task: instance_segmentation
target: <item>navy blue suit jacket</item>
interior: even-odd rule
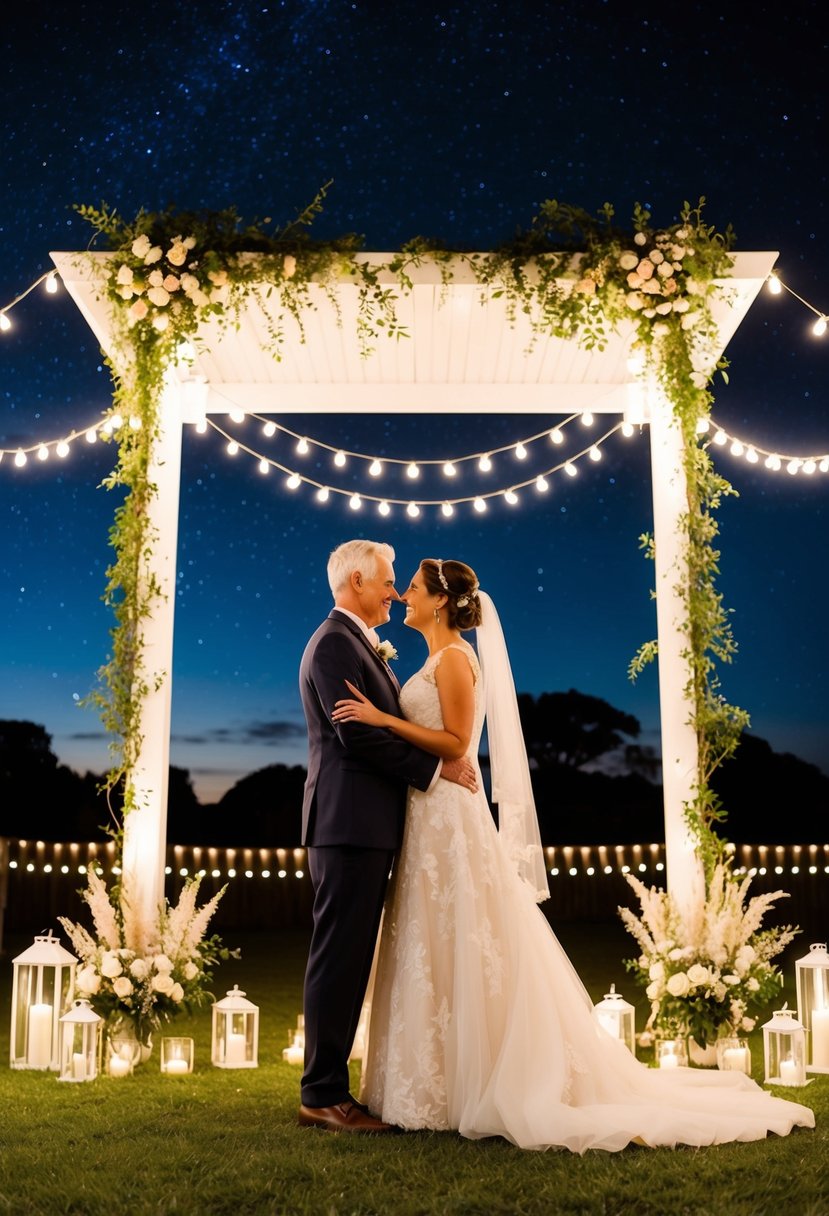
[[[411,785],[422,790],[429,787],[440,760],[394,735],[391,731],[353,722],[333,724],[331,717],[336,701],[351,695],[344,680],[356,685],[379,709],[399,716],[398,684],[356,623],[335,609],[310,638],[300,665],[300,690],[308,728],[309,756],[302,815],[302,844],[313,846],[348,845],[395,850],[402,840],[407,787]]]

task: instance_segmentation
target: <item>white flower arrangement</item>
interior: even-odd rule
[[[721,1033],[751,1032],[756,1024],[748,1009],[768,1003],[779,992],[782,976],[771,961],[789,945],[799,930],[790,926],[759,930],[764,916],[786,892],[780,890],[756,896],[744,903],[751,878],[737,879],[725,861],[716,866],[709,881],[706,898],[685,918],[667,891],[654,887],[648,888],[632,874],[624,876],[641,900],[641,917],[626,908],[619,908],[620,917],[641,948],[640,956],[625,963],[643,985],[652,1008],[646,1030],[688,1034],[703,1048]]]
[[[386,663],[398,659],[398,653],[393,645],[387,640],[383,640],[378,643],[375,648],[377,655]]]
[[[142,950],[126,944],[135,940],[126,906],[114,892],[112,897],[96,871],[89,869],[87,889],[81,894],[91,911],[96,936],[65,917],[58,917],[81,961],[74,980],[78,996],[87,998],[95,1011],[111,1025],[121,1020],[132,1024],[139,1040],[145,1042],[151,1030],[183,1009],[199,1003],[207,996],[206,985],[215,962],[230,956],[217,937],[205,938],[205,932],[225,889],[223,888],[199,909],[195,904],[201,880],[199,876],[186,881],[175,908],[165,902]]]

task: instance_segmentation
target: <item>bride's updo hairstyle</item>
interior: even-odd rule
[[[466,564],[457,560],[424,559],[421,563],[420,570],[426,588],[431,595],[447,595],[446,609],[449,627],[461,631],[476,629],[481,623],[481,605],[478,597],[479,583],[474,571]]]

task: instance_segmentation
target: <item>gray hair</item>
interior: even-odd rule
[[[385,557],[392,563],[395,558],[395,550],[387,543],[364,540],[352,540],[339,545],[330,555],[327,567],[327,575],[331,592],[334,597],[348,585],[351,574],[358,571],[368,580],[377,576],[378,557]]]

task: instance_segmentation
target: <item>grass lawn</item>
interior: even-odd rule
[[[260,1067],[256,1070],[220,1070],[210,1067],[210,1009],[176,1023],[169,1033],[191,1034],[196,1044],[196,1072],[185,1078],[162,1077],[158,1071],[159,1046],[132,1078],[74,1085],[57,1083],[56,1076],[8,1068],[11,959],[32,940],[10,940],[0,975],[0,1214],[124,1214],[301,1213],[335,1216],[379,1214],[485,1216],[564,1213],[583,1216],[825,1216],[829,1211],[829,1076],[819,1076],[806,1089],[777,1091],[815,1108],[818,1128],[760,1142],[703,1149],[651,1150],[632,1147],[618,1154],[525,1153],[500,1140],[470,1142],[451,1134],[413,1133],[387,1138],[338,1136],[296,1126],[300,1068],[284,1064],[280,1054],[299,1010],[306,935],[295,930],[227,938],[228,946],[241,945],[242,959],[225,964],[215,991],[219,997],[236,982],[260,1008]],[[620,924],[566,924],[559,933],[595,1001],[613,980],[629,1001],[638,999],[637,1023],[645,1023],[641,999],[619,961],[632,953],[632,941]],[[783,966],[787,1000],[794,1006],[793,959],[804,951],[801,942]],[[754,1079],[762,1079],[762,1036],[751,1037]]]

